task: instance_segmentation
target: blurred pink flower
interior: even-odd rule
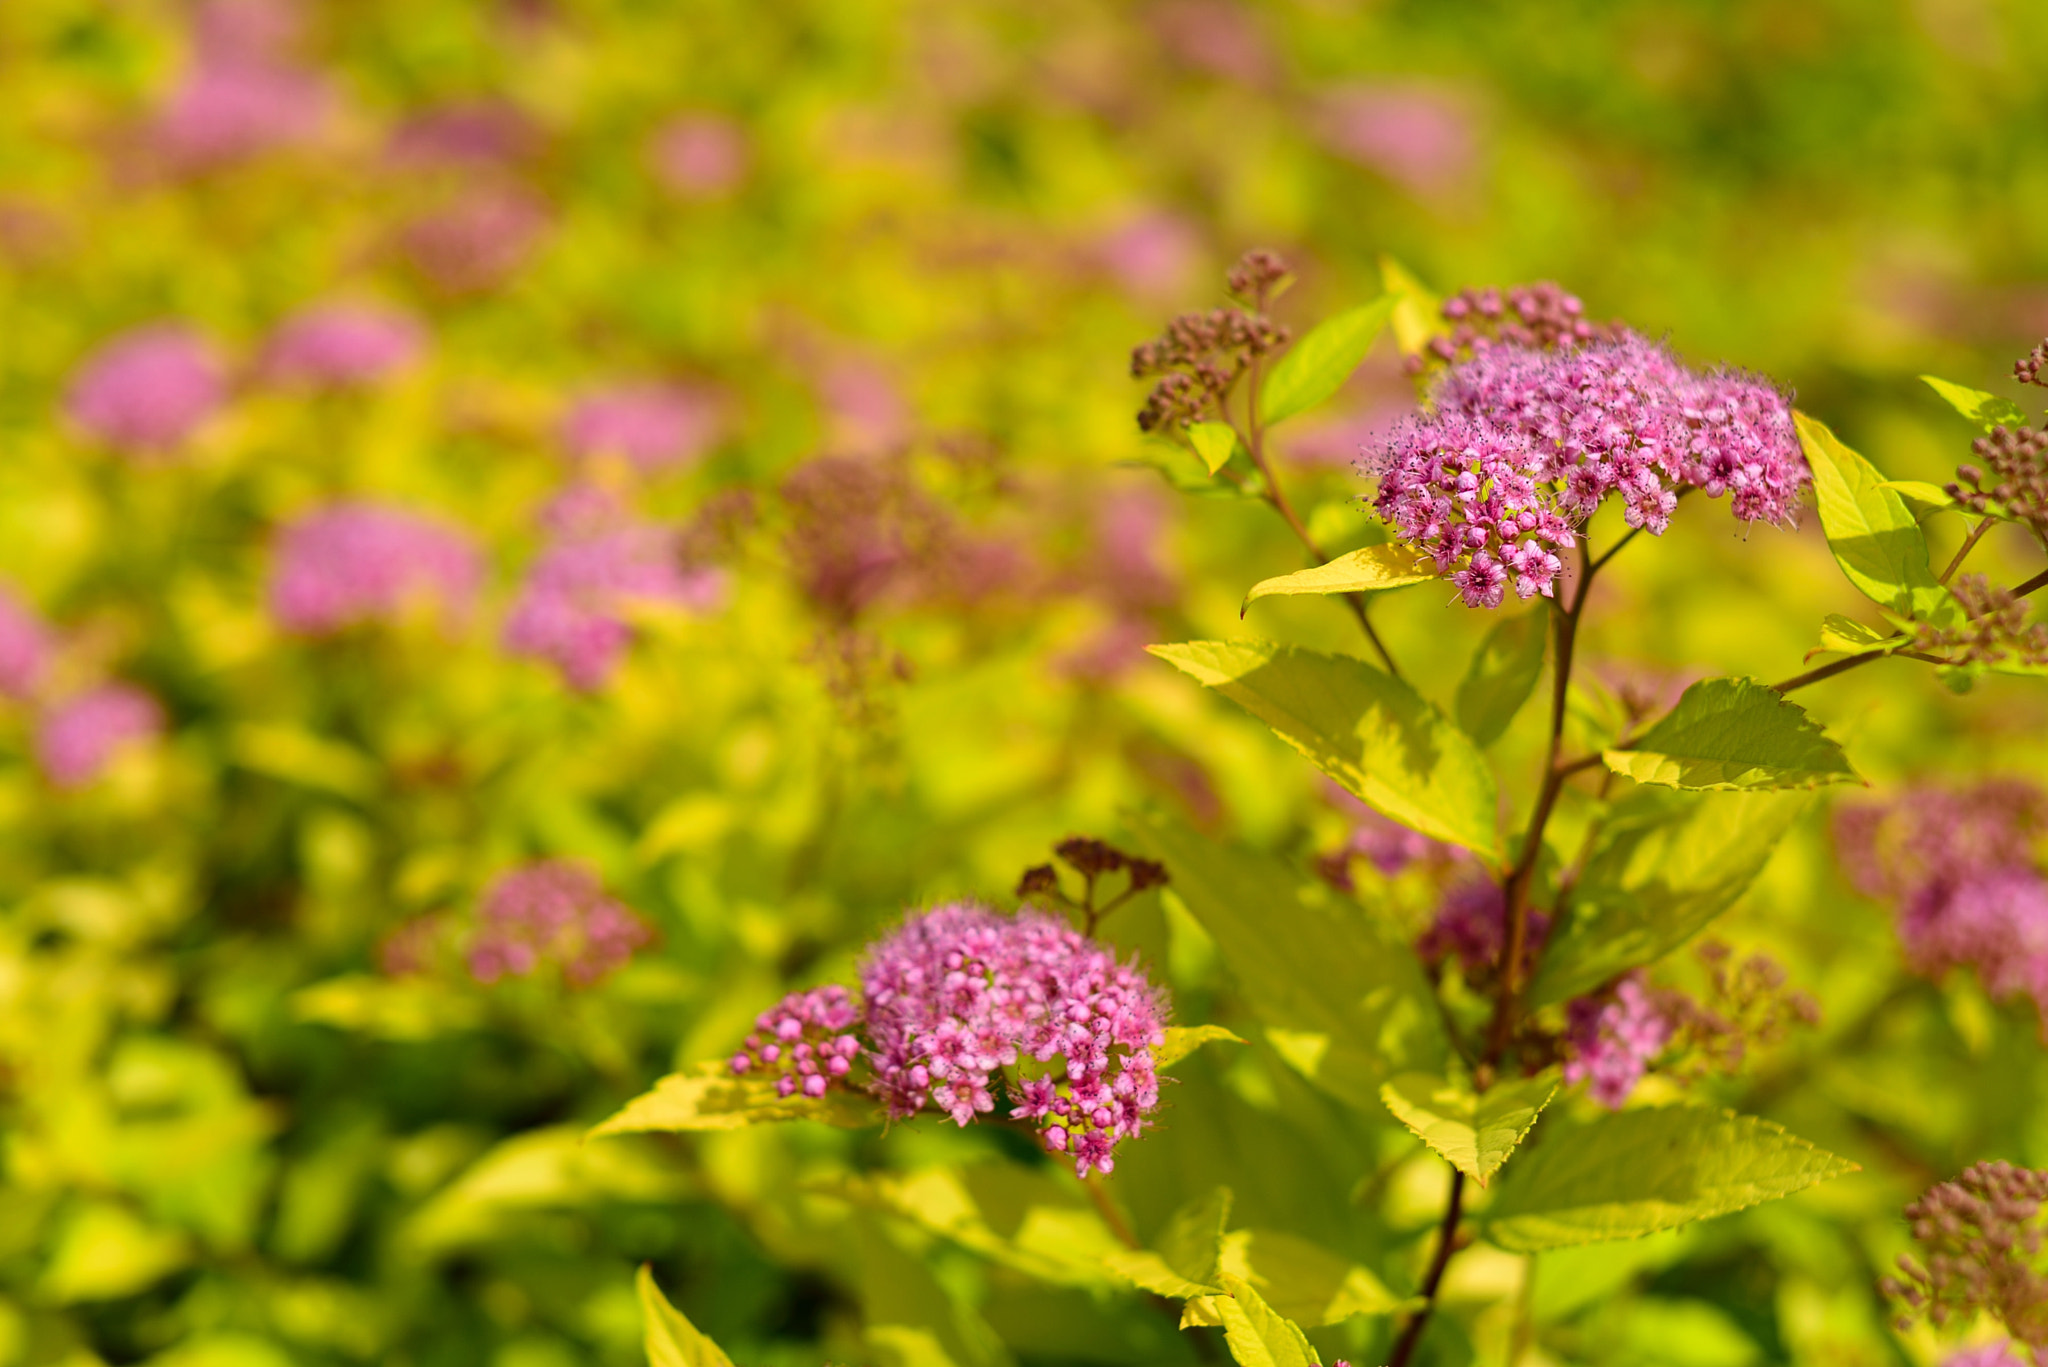
[[[1284,429],[1283,450],[1295,464],[1312,467],[1354,467],[1364,449],[1384,444],[1412,407],[1387,402],[1319,418],[1311,417]]]
[[[302,37],[304,15],[300,5],[284,0],[207,0],[194,10],[190,33],[193,46],[203,56],[217,61],[261,62],[282,60],[292,56]]]
[[[908,407],[890,374],[876,362],[859,357],[844,357],[828,365],[818,379],[817,389],[828,418],[828,446],[850,453],[868,453],[896,446],[908,439],[911,424]]]
[[[532,156],[540,147],[541,135],[531,118],[510,101],[489,98],[443,104],[412,113],[392,131],[385,154],[393,164],[411,167],[506,167]]]
[[[287,319],[273,336],[264,354],[263,369],[270,378],[303,384],[348,387],[365,385],[413,362],[424,346],[424,330],[413,317],[388,308],[369,304],[329,303],[311,306]]]
[[[1251,86],[1264,85],[1275,73],[1277,63],[1252,10],[1232,0],[1163,0],[1148,10],[1148,23],[1170,55],[1185,66]]]
[[[449,293],[471,293],[499,286],[521,269],[533,254],[549,224],[549,211],[534,194],[518,187],[503,185],[474,188],[446,207],[414,220],[402,231],[402,245],[413,265],[435,285]]]
[[[52,645],[50,629],[40,616],[7,586],[0,584],[0,695],[20,699],[28,698],[40,683],[46,670]]]
[[[729,192],[745,178],[749,156],[745,131],[735,122],[719,115],[695,114],[676,117],[657,130],[649,146],[649,161],[659,182],[673,193],[686,198],[710,198]]]
[[[293,60],[301,25],[297,7],[272,0],[214,0],[195,11],[191,32],[192,57],[184,76],[153,114],[147,141],[177,170],[200,170],[225,165],[274,150],[303,145],[319,135],[334,110],[333,92],[321,75]]]
[[[113,338],[88,360],[70,387],[67,404],[71,418],[88,433],[131,454],[159,454],[184,442],[220,406],[225,390],[224,366],[213,347],[195,331],[179,324],[158,324],[137,328]]]
[[[584,394],[564,416],[560,433],[563,446],[578,460],[608,455],[624,456],[642,471],[650,473],[681,464],[693,463],[714,441],[721,421],[717,399],[704,391],[663,384],[624,384]]]
[[[1324,94],[1321,123],[1325,142],[1336,152],[1382,174],[1420,196],[1436,198],[1455,193],[1470,182],[1478,161],[1478,136],[1467,103],[1445,89],[1423,83],[1402,82],[1377,85],[1353,84]]]
[[[1188,220],[1173,213],[1154,210],[1134,216],[1098,239],[1090,250],[1094,261],[1129,293],[1149,302],[1182,295],[1193,272],[1203,263],[1204,247],[1200,234]]]
[[[540,861],[502,875],[485,892],[477,913],[477,929],[468,954],[471,975],[485,985],[507,976],[528,976],[546,964],[556,964],[571,987],[588,987],[622,967],[655,937],[651,926],[622,903],[608,896],[596,874],[578,864],[558,859]]]
[[[46,776],[59,788],[79,788],[93,781],[122,750],[160,735],[165,724],[162,706],[148,693],[128,684],[107,684],[73,697],[53,708],[39,723],[36,739],[37,758]]]
[[[306,634],[326,634],[357,624],[395,618],[416,602],[431,602],[449,619],[467,614],[483,576],[483,559],[466,531],[404,509],[365,502],[335,503],[301,517],[285,528],[278,540],[268,589],[271,614],[285,630]]]

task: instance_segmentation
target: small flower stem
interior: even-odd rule
[[[1992,526],[1995,520],[1987,516],[1972,530],[1958,549],[1950,563],[1940,576],[1940,583],[1946,585],[1956,573],[1965,560]]]
[[[1440,1227],[1438,1244],[1419,1292],[1425,1303],[1406,1322],[1388,1360],[1388,1367],[1407,1367],[1420,1341],[1435,1306],[1437,1293],[1456,1245],[1456,1239],[1462,1211],[1462,1199],[1465,1177],[1464,1172],[1453,1169],[1451,1185],[1444,1218]]]
[[[2038,574],[2014,588],[2013,593],[2016,598],[2023,598],[2048,585],[2048,569]]]
[[[1887,652],[1876,650],[1839,660],[1771,685],[1772,690],[1782,695],[1838,675],[1886,657]]]

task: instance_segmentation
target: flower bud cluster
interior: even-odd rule
[[[2020,426],[2012,430],[2000,425],[1972,443],[1972,453],[1978,462],[1957,467],[1957,480],[1947,485],[1945,491],[1967,510],[1981,514],[1996,510],[2033,528],[2040,535],[2048,538],[2048,430]]]
[[[910,921],[872,949],[860,973],[875,1088],[894,1117],[908,1116],[931,1104],[961,1126],[994,1109],[996,1077],[1002,1069],[1019,1069],[1010,1117],[1036,1122],[1047,1151],[1073,1155],[1078,1173],[1112,1171],[1114,1144],[1141,1133],[1160,1100],[1152,1053],[1163,1041],[1164,1002],[1139,971],[1053,916],[1028,910],[1010,918],[970,902],[943,906]]]
[[[484,575],[482,557],[470,538],[459,529],[405,509],[354,500],[332,504],[305,515],[285,527],[277,543],[268,591],[271,614],[284,629],[303,634],[325,634],[363,623],[397,618],[415,603],[431,603],[452,619],[466,615]]]
[[[1921,1246],[1924,1263],[1904,1254],[1899,1258],[1900,1277],[1885,1279],[1881,1288],[1908,1307],[1898,1323],[1903,1330],[1922,1314],[1937,1327],[1987,1311],[2038,1357],[2048,1350],[2048,1277],[2036,1266],[2042,1245],[2041,1206],[2048,1198],[2048,1173],[2016,1167],[2000,1161],[1976,1164],[1951,1181],[1934,1186],[1904,1209],[1913,1239]]]
[[[1456,958],[1467,982],[1481,986],[1493,982],[1505,954],[1508,935],[1506,894],[1501,885],[1482,877],[1454,884],[1444,894],[1433,922],[1417,941],[1415,950],[1428,968],[1436,970],[1448,959]],[[1526,974],[1540,953],[1551,927],[1551,916],[1534,907],[1527,912],[1522,971]]]
[[[1620,325],[1599,325],[1584,318],[1582,302],[1555,283],[1546,281],[1508,287],[1505,291],[1496,288],[1466,289],[1444,301],[1440,314],[1452,328],[1431,338],[1425,354],[1408,358],[1409,373],[1419,373],[1432,361],[1449,364],[1497,343],[1538,350],[1579,345],[1619,335]]]
[[[652,927],[620,902],[606,895],[598,876],[580,865],[564,860],[543,860],[501,876],[487,890],[478,909],[476,929],[467,954],[471,976],[488,985],[506,976],[529,976],[549,963],[558,967],[565,981],[573,987],[589,987],[620,968],[654,939]]]
[[[1732,1074],[1738,1072],[1752,1047],[1767,1047],[1785,1040],[1794,1024],[1816,1025],[1820,1018],[1818,1003],[1807,993],[1789,988],[1787,970],[1770,956],[1756,952],[1737,960],[1732,949],[1716,940],[1701,944],[1696,955],[1707,970],[1708,986],[1704,1001],[1674,990],[1661,994],[1662,1005],[1673,1024],[1673,1047],[1686,1057],[1668,1067],[1692,1078],[1709,1073]]]
[[[2038,851],[2048,831],[2048,796],[2031,783],[1993,779],[1964,790],[1921,787],[1891,802],[1845,808],[1836,821],[1837,849],[1853,884],[1864,893],[1893,900],[1899,905],[1898,932],[1908,963],[1919,973],[1934,977],[1956,966],[1971,966],[1994,997],[2028,996],[2048,1016],[2048,1011],[2048,893]]]
[[[833,1081],[844,1079],[861,1053],[860,1039],[853,1031],[857,1021],[857,1012],[845,987],[834,985],[790,993],[775,1007],[757,1016],[756,1031],[746,1037],[742,1050],[731,1057],[730,1067],[735,1075],[761,1075],[774,1078],[778,1094],[786,1098],[799,1094],[814,1099],[823,1096]]]
[[[1587,1083],[1589,1094],[1602,1105],[1619,1110],[1654,1060],[1667,1048],[1673,1037],[1673,1020],[1665,994],[1651,990],[1637,973],[1623,978],[1609,993],[1575,999],[1567,1005],[1567,1056],[1563,1073],[1565,1084]]]
[[[1289,331],[1263,315],[1231,307],[1176,316],[1161,337],[1132,350],[1131,373],[1134,379],[1162,376],[1139,413],[1138,423],[1143,432],[1172,431],[1220,413],[1223,402],[1252,359],[1274,352],[1289,340]]]
[[[1966,665],[1996,665],[2016,657],[2016,663],[2032,666],[2048,665],[2048,623],[2028,622],[2026,604],[2006,588],[1992,585],[1984,574],[1963,574],[1950,586],[1966,617],[1967,625],[1943,627],[1929,622],[1916,623],[1916,649],[1925,652],[1939,652],[1954,663]]]
[[[2048,381],[2043,378],[2044,370],[2048,370],[2048,338],[2039,343],[2024,357],[2014,363],[2014,377],[2024,383],[2048,389]]]

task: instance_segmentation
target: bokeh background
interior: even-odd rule
[[[9,0],[0,7],[0,1076],[0,1364],[559,1364],[640,1360],[636,1262],[742,1363],[1195,1363],[1221,1351],[1135,1295],[1037,1282],[891,1208],[878,1181],[945,1169],[1050,1185],[1059,1176],[1001,1134],[774,1127],[663,1143],[580,1136],[670,1066],[721,1056],[787,986],[848,978],[861,942],[915,905],[961,895],[1000,901],[1061,836],[1107,836],[1145,805],[1308,866],[1347,839],[1352,819],[1266,731],[1142,654],[1145,642],[1254,633],[1355,650],[1350,619],[1327,601],[1237,610],[1247,584],[1300,566],[1287,531],[1257,504],[1176,491],[1137,432],[1127,353],[1175,312],[1221,303],[1221,272],[1246,247],[1279,249],[1300,275],[1279,311],[1295,328],[1379,294],[1384,253],[1438,289],[1551,278],[1693,358],[1767,372],[1895,478],[1945,479],[1971,436],[1917,373],[2016,395],[2009,364],[2048,331],[2048,34],[2037,0],[1604,0],[1600,3],[550,0]],[[2048,1161],[2033,1013],[1905,975],[1885,909],[1848,891],[1818,809],[1723,932],[1781,957],[1827,1019],[1722,1093],[1865,1165],[1861,1175],[1679,1235],[1523,1261],[1478,1249],[1458,1262],[1436,1359],[1732,1366],[1931,1361],[1928,1342],[1894,1335],[1873,1285],[1901,1244],[1903,1201],[1978,1157]],[[1260,1045],[1187,1062],[1161,1131],[1123,1155],[1113,1186],[1142,1231],[1221,1180],[1246,1222],[1294,1230],[1409,1286],[1443,1178],[1383,1122],[1316,1098]],[[1649,674],[1797,672],[1823,613],[1860,610],[1813,526],[1740,535],[1718,509],[1694,506],[1602,583],[1585,642],[1603,667]],[[1880,790],[1923,775],[2040,772],[2047,710],[2027,680],[1991,681],[1963,699],[1902,664],[1845,675],[1809,697]],[[1332,544],[1357,544],[1355,451],[1414,402],[1386,340],[1334,402],[1278,435],[1282,475]],[[574,962],[524,962],[492,880],[547,858],[601,879],[617,932]],[[1170,897],[1138,904],[1106,928],[1173,988],[1181,1021],[1235,1020],[1228,966]],[[1486,623],[1424,587],[1385,599],[1378,618],[1412,677],[1445,699]],[[1385,1321],[1356,1320],[1316,1339],[1370,1361]],[[1516,730],[1498,748],[1505,773],[1529,774],[1539,738]],[[1992,538],[1986,564],[2030,575],[2029,547]]]

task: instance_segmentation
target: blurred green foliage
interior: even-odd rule
[[[1687,3],[913,3],[351,0],[306,7],[293,59],[319,71],[333,103],[318,135],[198,170],[153,159],[149,130],[199,59],[194,13],[165,0],[9,0],[0,16],[0,574],[66,633],[65,670],[133,679],[164,702],[170,730],[74,793],[37,773],[25,707],[0,726],[0,1364],[631,1363],[644,1353],[635,1263],[740,1363],[1173,1363],[1220,1360],[1220,1335],[1067,1259],[1091,1237],[1081,1189],[1017,1137],[911,1123],[881,1134],[792,1124],[676,1139],[582,1135],[667,1070],[722,1056],[787,986],[848,979],[860,944],[911,906],[950,895],[1002,899],[1057,838],[1179,821],[1304,871],[1349,831],[1296,754],[1132,644],[1256,635],[1351,651],[1354,625],[1332,601],[1276,599],[1237,614],[1250,584],[1300,567],[1287,531],[1249,502],[1173,498],[1143,461],[1124,356],[1173,312],[1218,302],[1221,269],[1248,245],[1282,249],[1303,279],[1279,310],[1301,329],[1378,296],[1383,251],[1439,287],[1550,277],[1683,352],[1769,372],[1892,477],[1944,481],[1972,431],[1911,376],[1927,369],[2011,394],[2005,364],[2048,328],[2048,32],[2033,0],[1691,0]],[[1864,1165],[1797,1199],[1645,1240],[1521,1258],[1481,1244],[1455,1264],[1433,1360],[1736,1366],[1931,1361],[1930,1340],[1893,1335],[1873,1283],[1903,1244],[1903,1201],[1980,1156],[2048,1164],[2048,1078],[2030,1014],[1991,1005],[1973,979],[1909,979],[1883,913],[1841,882],[1816,807],[1721,932],[1779,957],[1826,1006],[1825,1024],[1708,1092]],[[1160,1130],[1124,1152],[1109,1190],[1143,1239],[1227,1185],[1233,1229],[1393,1292],[1311,1333],[1321,1351],[1375,1362],[1441,1207],[1445,1170],[1367,1095],[1339,1105],[1247,1028],[1181,1063]],[[567,477],[554,422],[577,390],[652,374],[714,388],[728,421],[694,467],[633,486],[648,511],[680,522],[744,490],[720,612],[653,616],[608,686],[587,696],[499,648],[497,622],[540,538],[534,512]],[[1593,660],[1677,672],[1794,673],[1825,613],[1861,611],[1815,527],[1750,536],[1696,506],[1599,587],[1583,646]],[[488,549],[492,588],[464,631],[415,622],[304,642],[266,616],[262,588],[276,526],[340,493],[394,499],[465,523]],[[419,915],[463,919],[495,873],[543,854],[581,859],[659,930],[660,944],[597,988],[379,973],[377,945]],[[1882,665],[1809,696],[1868,777],[2042,771],[2048,705],[2020,679],[1954,699],[1923,671]],[[241,364],[233,400],[176,461],[124,463],[63,418],[70,377],[107,337],[167,316],[201,327]],[[431,324],[428,359],[369,391],[307,395],[262,384],[253,361],[282,316],[336,290],[398,300]],[[951,531],[854,607],[820,590],[812,546],[868,507],[804,508],[790,477],[818,456],[856,458]],[[1385,340],[1329,409],[1279,439],[1283,470],[1328,541],[1357,545],[1355,429],[1408,401]],[[1104,936],[1143,956],[1186,1024],[1247,1019],[1232,961],[1171,893],[1119,912]],[[451,287],[404,245],[418,215],[508,185],[545,209],[531,253],[485,288]],[[1446,706],[1490,623],[1421,588],[1384,599],[1376,620],[1419,689]],[[419,168],[390,152],[391,132],[424,110],[480,100],[510,113],[515,150]],[[745,167],[729,187],[680,193],[650,169],[655,130],[693,110],[740,130]],[[1511,788],[1534,770],[1541,738],[1528,708],[1495,747]],[[1021,569],[976,580],[961,549],[1007,548]],[[1367,900],[1407,933],[1417,917],[1394,886]],[[2002,531],[1979,555],[2031,573]]]

